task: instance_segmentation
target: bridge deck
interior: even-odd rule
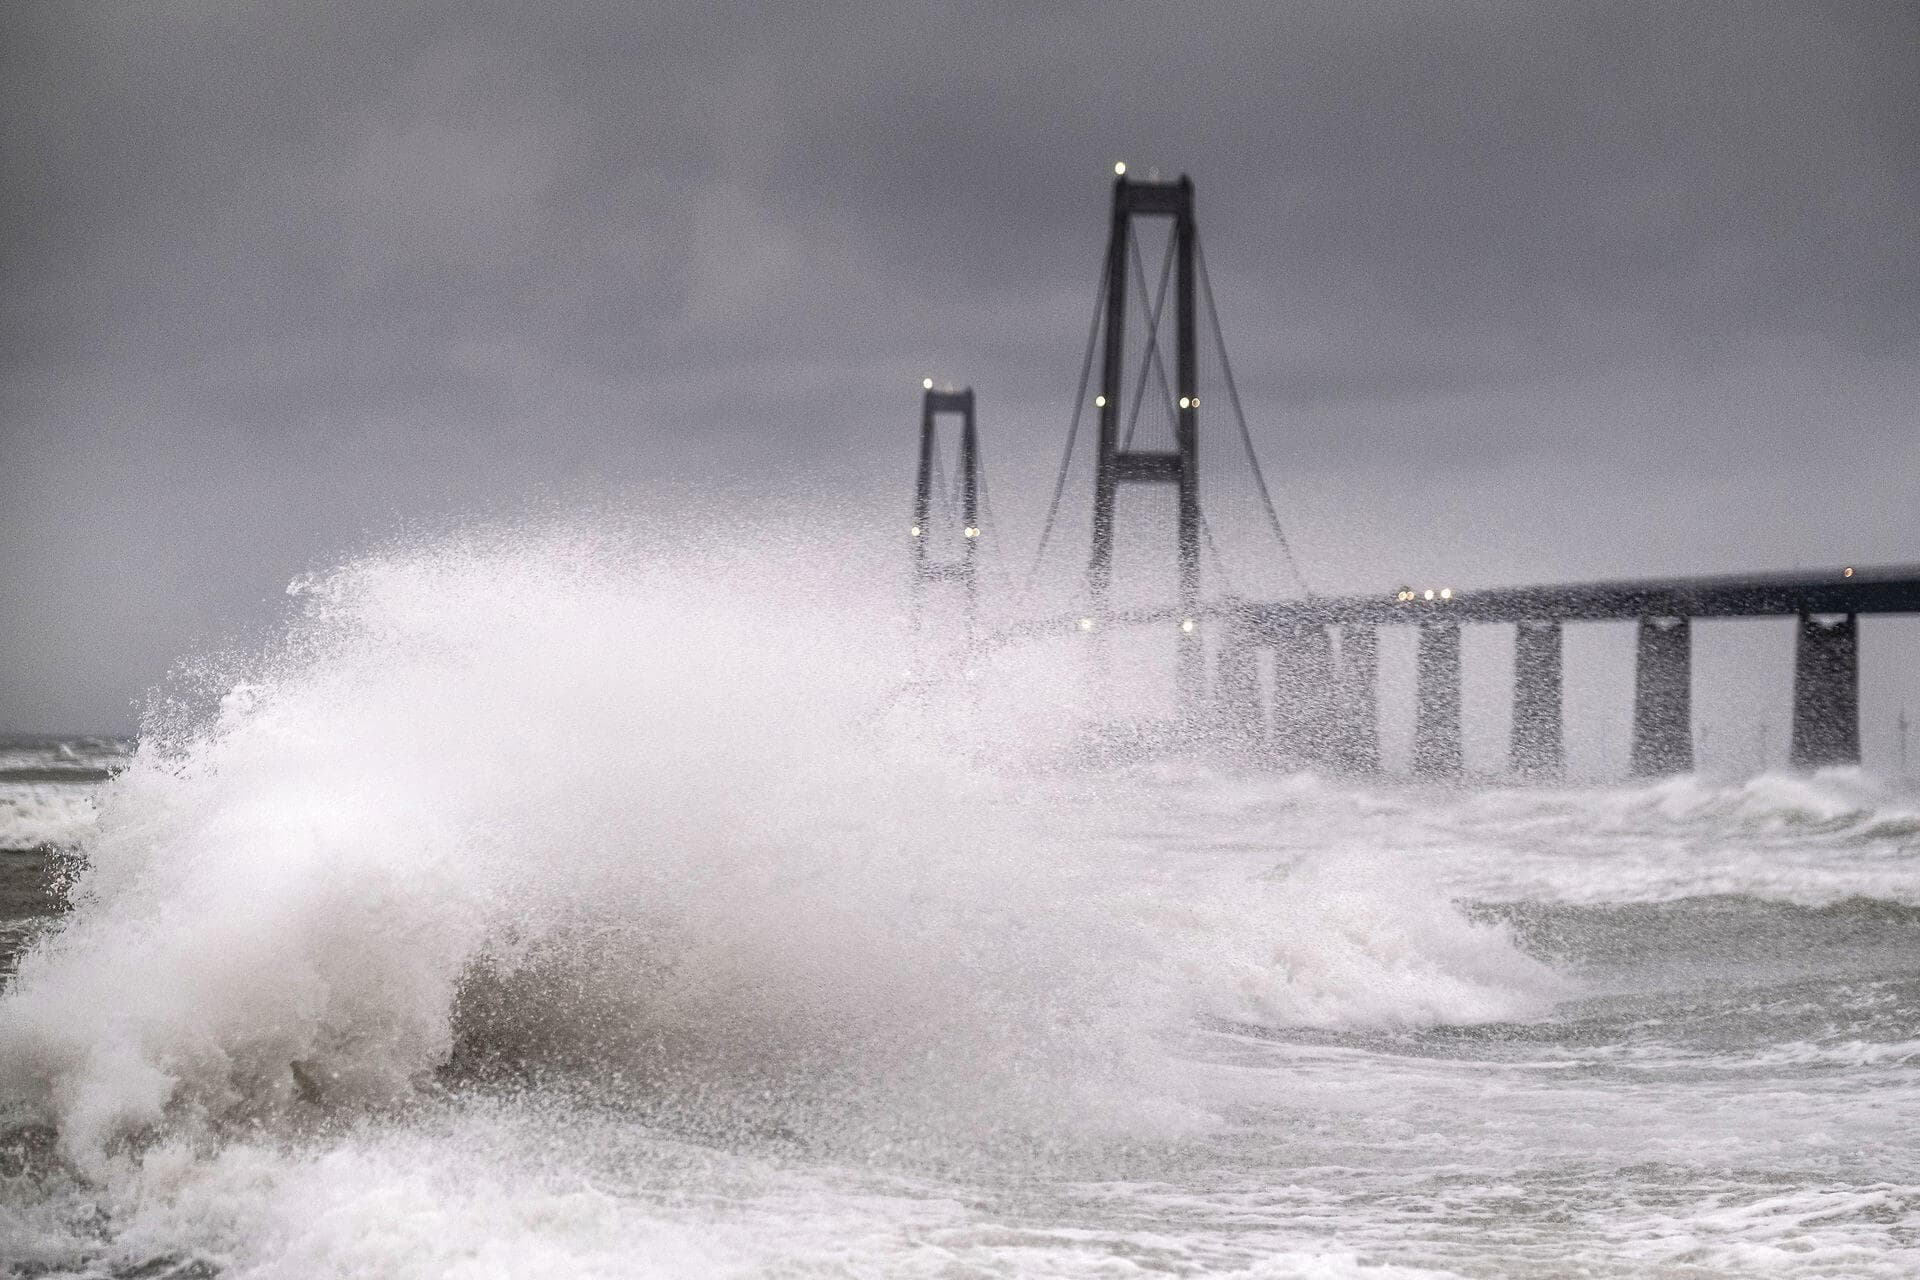
[[[1825,613],[1920,613],[1920,565],[1841,568],[1816,571],[1453,590],[1449,599],[1416,590],[1409,601],[1396,593],[1224,604],[1209,612],[1242,616],[1262,626],[1347,623],[1414,624],[1427,621],[1492,622],[1629,620],[1642,617],[1732,618]]]

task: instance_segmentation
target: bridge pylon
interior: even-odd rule
[[[923,384],[923,403],[911,533],[913,616],[918,626],[927,584],[939,581],[958,581],[964,592],[966,629],[971,635],[977,604],[977,554],[983,531],[980,512],[979,453],[973,388],[937,389],[929,378]],[[957,558],[938,558],[929,551],[938,534],[933,506],[934,480],[938,465],[938,418],[954,414],[961,419],[958,478],[960,493],[961,545]]]
[[[1793,686],[1793,708],[1789,760],[1793,767],[1807,769],[1860,763],[1858,615],[1851,613],[1825,619],[1808,611],[1799,615]]]
[[[1634,777],[1652,777],[1694,771],[1691,700],[1692,618],[1687,616],[1646,616],[1638,620],[1630,770]]]
[[[1201,638],[1195,624],[1200,602],[1200,519],[1199,496],[1194,187],[1185,174],[1175,182],[1139,181],[1120,174],[1114,181],[1111,227],[1105,262],[1103,337],[1092,538],[1088,580],[1094,614],[1103,620],[1109,613],[1116,495],[1121,484],[1172,484],[1177,490],[1176,555],[1179,605],[1184,619],[1178,634],[1177,685],[1182,706],[1196,708],[1206,687]],[[1175,447],[1172,451],[1131,449],[1121,435],[1129,261],[1134,219],[1146,216],[1172,219],[1175,286]],[[1135,395],[1145,396],[1144,368]],[[1157,326],[1158,315],[1147,315],[1148,326]]]

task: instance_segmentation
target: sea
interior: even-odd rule
[[[1920,788],[1861,769],[1515,786],[1490,777],[1452,786],[1329,777],[1186,742],[1132,755],[1083,749],[1111,675],[1069,639],[994,650],[929,642],[897,604],[798,546],[776,554],[569,525],[390,548],[293,584],[283,628],[255,647],[185,661],[133,739],[11,740],[0,757],[0,1266],[30,1277],[1889,1277],[1920,1273]]]

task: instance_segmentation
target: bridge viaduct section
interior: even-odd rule
[[[1325,597],[1267,603],[1235,602],[1211,613],[1220,625],[1213,712],[1226,735],[1302,764],[1358,771],[1377,769],[1377,635],[1381,626],[1416,626],[1416,704],[1412,766],[1417,775],[1445,779],[1461,773],[1461,626],[1506,623],[1515,627],[1513,719],[1509,764],[1514,773],[1552,777],[1563,770],[1562,651],[1564,624],[1585,621],[1634,621],[1637,625],[1631,768],[1638,777],[1686,771],[1693,767],[1691,699],[1692,621],[1699,618],[1797,617],[1790,762],[1799,768],[1859,762],[1858,617],[1870,613],[1920,613],[1920,565],[1823,573],[1677,579],[1440,592],[1399,592],[1389,597]],[[1271,653],[1274,693],[1270,704],[1262,704],[1259,652]]]

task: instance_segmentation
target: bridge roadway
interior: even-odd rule
[[[1749,574],[1469,589],[1405,589],[1401,592],[1338,596],[1320,595],[1261,602],[1231,597],[1201,605],[1195,616],[1201,620],[1231,620],[1259,627],[1358,624],[1417,625],[1434,622],[1503,623],[1590,621],[1630,621],[1646,618],[1720,618],[1877,613],[1920,613],[1920,564]],[[1066,615],[1014,625],[1001,634],[1004,641],[1093,627],[1093,619],[1080,615]],[[1178,607],[1110,611],[1101,629],[1171,623],[1183,618]]]
[[[1628,620],[1653,617],[1712,618],[1877,613],[1920,613],[1920,565],[1838,567],[1826,570],[1474,589],[1433,588],[1433,598],[1427,598],[1427,588],[1393,593],[1227,604],[1221,609],[1260,624],[1411,624],[1444,619],[1459,622],[1499,623]]]
[[[1692,769],[1691,623],[1695,618],[1798,617],[1789,761],[1802,767],[1859,762],[1858,614],[1920,613],[1920,565],[1833,567],[1825,570],[1475,589],[1405,588],[1387,593],[1258,601],[1227,599],[1200,607],[1190,627],[1177,609],[1121,611],[1018,627],[1022,634],[1180,623],[1186,631],[1207,622],[1215,637],[1215,672],[1209,709],[1214,725],[1252,750],[1295,764],[1363,772],[1378,769],[1377,634],[1379,626],[1417,626],[1414,771],[1443,780],[1460,774],[1460,624],[1509,624],[1516,626],[1510,767],[1517,773],[1554,776],[1562,771],[1562,623],[1592,621],[1637,621],[1631,769],[1642,777]],[[1261,679],[1257,654],[1271,652],[1271,680]]]

